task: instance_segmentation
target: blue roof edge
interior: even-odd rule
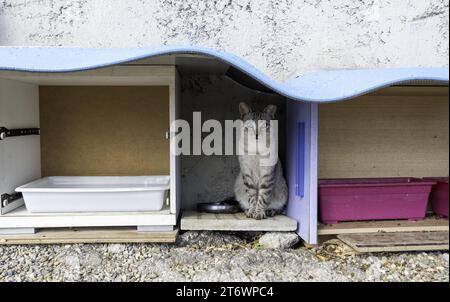
[[[0,70],[8,71],[43,72],[58,73],[80,71],[105,67],[142,59],[163,55],[192,54],[209,56],[224,62],[236,68],[272,90],[290,99],[309,102],[334,102],[349,99],[381,88],[414,80],[427,80],[448,83],[449,79],[449,67],[382,68],[378,69],[356,69],[330,70],[310,72],[297,76],[283,83],[277,82],[244,60],[232,54],[209,48],[192,46],[165,46],[158,48],[75,48],[51,47],[0,47]]]

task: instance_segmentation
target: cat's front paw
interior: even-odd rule
[[[247,218],[253,218],[254,213],[253,209],[249,209],[251,208],[247,209],[244,211],[244,212]]]
[[[280,211],[273,209],[270,209],[266,210],[266,216],[269,217],[273,217],[277,215],[277,213],[278,215]]]
[[[257,220],[265,219],[266,217],[266,215],[265,211],[255,211],[253,214],[253,218]]]

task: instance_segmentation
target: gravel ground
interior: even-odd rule
[[[337,253],[339,249],[309,248],[299,246],[289,249],[264,249],[259,245],[255,234],[235,233],[187,232],[179,236],[177,244],[89,244],[0,246],[0,281],[444,281],[449,282],[449,252],[417,253],[366,254],[358,255],[348,251]]]

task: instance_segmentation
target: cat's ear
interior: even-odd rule
[[[241,102],[239,105],[239,110],[241,118],[242,118],[251,111],[249,107],[245,102]]]
[[[264,110],[264,112],[270,116],[272,118],[274,118],[276,113],[277,107],[276,105],[268,105]]]

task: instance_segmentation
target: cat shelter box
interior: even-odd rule
[[[84,61],[79,62],[80,67],[73,71],[60,68],[70,58],[63,58],[64,54],[47,54],[52,61],[47,61],[48,70],[36,70],[31,66],[26,70],[4,69],[0,74],[0,192],[1,196],[0,235],[40,235],[40,229],[59,229],[61,234],[68,228],[67,238],[61,238],[61,242],[87,236],[94,242],[100,238],[106,242],[125,240],[140,242],[153,240],[170,241],[175,240],[177,219],[179,212],[177,196],[177,159],[170,150],[169,130],[170,124],[176,117],[177,83],[178,74],[174,64],[109,64],[102,67],[101,58],[96,69],[83,70]],[[83,235],[74,235],[74,227],[89,231]],[[23,54],[17,54],[20,60],[27,61]],[[11,62],[15,54],[8,54]],[[41,235],[49,238],[54,235]]]
[[[439,218],[446,207],[448,214],[448,193],[449,155],[449,109],[448,68],[405,68],[401,69],[383,69],[320,71],[298,77],[291,82],[291,86],[302,90],[305,103],[288,100],[288,110],[287,175],[289,187],[288,215],[299,220],[298,234],[309,243],[318,243],[318,236],[336,236],[343,237],[363,233],[369,242],[369,233],[448,231],[448,220]],[[429,203],[430,191],[431,200],[438,215],[434,214]],[[376,240],[369,243],[376,246]],[[442,184],[436,184],[439,178]]]
[[[288,186],[289,198],[285,214],[273,220],[246,220],[248,230],[296,231],[304,241],[315,244],[319,235],[336,234],[337,230],[353,230],[353,226],[325,225],[318,221],[318,183],[321,178],[422,177],[448,177],[448,68],[404,68],[306,72],[283,83],[274,80],[243,60],[233,55],[210,49],[189,46],[179,47],[120,49],[97,49],[0,47],[0,191],[2,203],[0,209],[0,242],[45,242],[131,242],[174,241],[181,211],[186,212],[193,208],[198,189],[226,194],[217,184],[208,182],[214,174],[205,172],[215,168],[218,175],[225,175],[228,168],[236,172],[236,167],[222,157],[224,165],[207,156],[203,166],[198,164],[195,155],[183,160],[169,141],[175,134],[169,130],[172,122],[193,112],[197,104],[211,104],[203,113],[202,120],[236,118],[237,104],[256,94],[262,96],[268,92],[273,98],[256,100],[259,105],[275,102],[281,111],[280,156]],[[203,217],[195,212],[190,217],[200,229],[220,224],[220,216]],[[242,230],[237,218],[228,224]],[[196,169],[201,169],[189,177],[184,176]],[[379,223],[369,230],[380,230]],[[58,233],[45,232],[50,229],[58,229]],[[234,179],[226,178],[230,185]]]

